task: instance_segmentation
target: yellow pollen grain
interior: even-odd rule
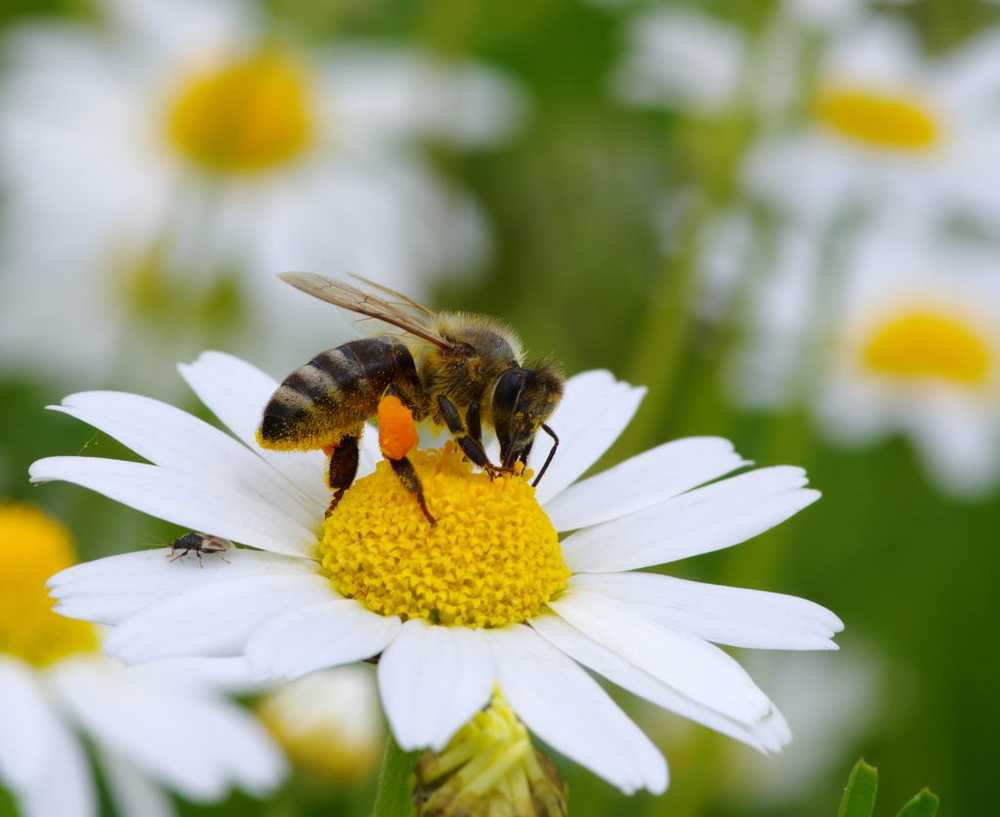
[[[314,114],[305,71],[290,55],[278,49],[268,48],[245,56],[220,67],[189,77],[176,92],[167,109],[166,129],[170,143],[194,165],[205,171],[227,174],[243,174],[269,170],[302,156],[313,140],[315,128]]]
[[[938,143],[941,136],[939,124],[934,114],[921,100],[855,88],[828,89],[820,94],[815,106],[816,119],[832,130],[855,141],[881,149],[914,152],[927,151]]]
[[[909,380],[935,379],[963,386],[982,386],[990,383],[996,363],[994,350],[989,340],[977,326],[954,315],[930,307],[912,309],[893,314],[872,327],[861,349],[863,367],[876,374]]]
[[[492,481],[485,473],[475,473],[454,446],[450,444],[440,451],[414,451],[410,457],[421,479],[429,509],[438,521],[431,527],[386,461],[379,462],[374,473],[354,483],[324,525],[318,556],[336,591],[380,614],[423,619],[431,623],[482,628],[500,627],[532,618],[566,586],[570,573],[563,561],[558,536],[525,476],[507,476]]]
[[[74,564],[73,545],[68,531],[59,523],[31,506],[9,503],[0,505],[0,654],[13,655],[37,667],[43,667],[71,654],[95,651],[98,647],[97,632],[91,624],[62,617],[51,610],[52,602],[46,591],[45,582],[53,574]]]

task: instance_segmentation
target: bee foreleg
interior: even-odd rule
[[[346,491],[353,482],[357,472],[359,457],[359,442],[357,436],[349,435],[341,438],[340,442],[331,450],[328,468],[328,483],[333,493],[325,515],[330,515],[336,507]]]
[[[464,425],[457,407],[446,397],[440,394],[437,398],[438,409],[446,425],[467,458],[476,465],[484,469],[492,478],[508,470],[491,463],[481,440],[481,427],[478,404],[473,404],[468,408]]]
[[[408,491],[414,495],[424,515],[432,526],[436,524],[436,520],[429,511],[425,499],[421,482],[414,466],[406,456],[398,459],[387,459],[397,476]]]

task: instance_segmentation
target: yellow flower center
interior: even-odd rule
[[[35,666],[43,667],[71,654],[95,651],[98,647],[97,632],[91,624],[62,617],[51,610],[52,603],[45,589],[45,581],[55,573],[75,563],[73,548],[69,533],[62,525],[31,506],[4,503],[0,508],[0,653],[11,654]]]
[[[302,67],[288,54],[278,49],[264,49],[225,65],[188,78],[176,93],[168,109],[166,126],[170,141],[190,162],[203,170],[225,174],[251,173],[268,170],[301,156],[313,140],[315,124],[306,75]]]
[[[983,386],[991,381],[995,365],[995,353],[989,338],[975,321],[931,307],[899,311],[874,324],[869,331],[861,348],[862,364],[871,372],[900,379],[912,380],[935,379],[963,386]]]
[[[941,135],[939,124],[934,114],[922,100],[848,87],[829,89],[819,95],[815,110],[816,117],[822,124],[843,136],[879,149],[912,152],[927,151],[938,143]]]
[[[524,475],[491,480],[485,473],[475,473],[451,443],[441,450],[412,452],[410,457],[420,477],[429,508],[438,523],[432,527],[386,461],[379,461],[375,472],[353,484],[325,523],[317,554],[335,589],[344,596],[356,599],[375,613],[422,619],[435,624],[476,627],[500,627],[529,619],[539,613],[550,599],[565,587],[570,573],[563,561],[558,536]]]

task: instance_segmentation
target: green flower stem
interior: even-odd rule
[[[699,206],[691,213],[684,234],[684,246],[677,256],[664,261],[658,279],[650,293],[649,306],[635,346],[635,354],[626,371],[626,378],[630,383],[648,386],[648,392],[636,415],[612,449],[609,460],[618,461],[642,451],[660,436],[671,407],[683,357],[690,339],[691,317],[691,301],[695,290],[698,241],[702,227],[708,216],[707,207]]]
[[[413,771],[420,753],[417,751],[404,753],[390,733],[387,738],[377,788],[373,817],[410,817],[413,809],[412,800]]]

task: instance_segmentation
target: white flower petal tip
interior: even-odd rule
[[[498,684],[513,709],[530,730],[562,754],[586,767],[628,795],[645,788],[656,795],[665,791],[669,781],[667,763],[661,752],[621,710],[600,686],[576,663],[523,624],[484,632],[496,664]]]
[[[597,596],[625,605],[661,626],[720,644],[755,649],[808,650],[834,650],[838,648],[831,638],[843,630],[843,622],[831,611],[811,601],[790,595],[690,581],[664,575],[640,572],[579,574],[571,578],[571,593],[583,593],[587,599]]]
[[[805,488],[807,478],[803,469],[789,465],[754,470],[689,491],[641,511],[575,532],[563,541],[563,550],[567,565],[575,572],[619,572],[662,564],[740,544],[783,522],[821,497],[817,490]]]
[[[367,659],[382,652],[398,634],[401,624],[399,617],[373,614],[353,599],[328,598],[324,601],[307,604],[274,618],[255,632],[246,645],[246,655],[254,672],[273,679],[293,680],[318,670]],[[327,587],[329,597],[334,592]]]
[[[721,649],[694,635],[666,627],[648,619],[641,609],[597,593],[576,590],[549,604],[550,608],[581,632],[628,662],[695,702],[739,723],[754,724],[766,717],[774,706],[741,666]]]
[[[387,717],[397,742],[407,751],[428,747],[436,751],[443,749],[455,732],[489,701],[495,678],[493,660],[482,634],[475,630],[456,627],[431,626],[415,618],[405,623],[397,637],[382,654],[378,667],[379,686]]]

